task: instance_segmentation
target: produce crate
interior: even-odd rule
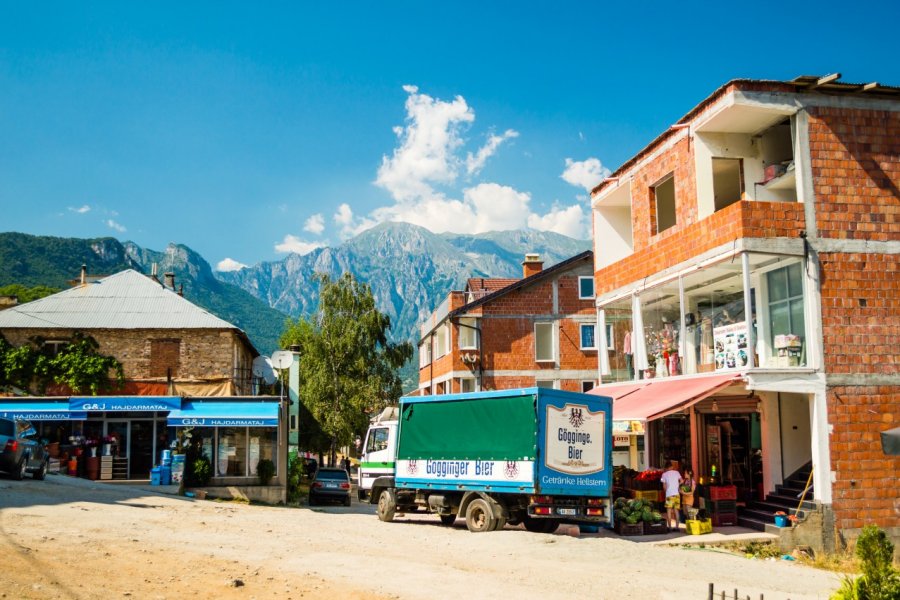
[[[737,505],[736,501],[732,500],[720,500],[718,501],[712,501],[710,511],[712,513],[737,513]]]
[[[655,523],[643,523],[644,531],[644,535],[649,535],[664,534],[668,532],[668,528],[666,523],[663,521]]]
[[[653,502],[660,502],[661,490],[656,489],[652,490],[634,490],[632,491],[634,499],[639,500]]]
[[[690,535],[698,535],[711,533],[713,525],[710,519],[704,520],[686,520],[686,532]]]
[[[728,526],[735,526],[738,524],[737,517],[737,513],[719,513],[712,515],[712,520],[713,526],[717,527]]]
[[[736,486],[709,486],[709,498],[711,501],[732,500],[737,500],[737,490]]]
[[[623,536],[638,536],[643,535],[644,529],[644,524],[641,522],[634,524],[629,524],[623,521],[617,521],[615,527],[616,533]]]

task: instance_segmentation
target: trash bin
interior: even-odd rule
[[[172,482],[171,471],[171,467],[164,465],[159,466],[160,478],[160,485],[170,485]]]
[[[156,486],[160,485],[161,479],[161,471],[160,467],[155,467],[151,469],[151,473],[150,484]]]

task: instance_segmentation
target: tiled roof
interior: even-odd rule
[[[81,285],[38,300],[19,305],[0,312],[0,329],[18,328],[103,329],[239,329],[233,325],[215,316],[161,285],[159,282],[133,270],[127,270],[91,283]]]
[[[504,288],[519,280],[512,278],[492,278],[488,279],[482,278],[471,278],[467,280],[465,291],[470,292],[478,292],[480,291],[493,292]]]

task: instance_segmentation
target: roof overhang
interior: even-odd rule
[[[629,178],[618,181],[617,185],[603,189],[602,191],[592,198],[592,208],[610,208],[614,207],[621,208],[631,208],[631,178]]]
[[[748,92],[734,91],[727,94],[717,102],[702,116],[692,124],[692,131],[699,133],[739,133],[753,135],[758,134],[797,112],[799,107],[796,102],[791,100],[788,94],[772,92]]]

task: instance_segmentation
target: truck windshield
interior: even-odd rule
[[[374,452],[384,450],[388,447],[388,428],[378,428],[370,430],[366,448],[366,452]]]

